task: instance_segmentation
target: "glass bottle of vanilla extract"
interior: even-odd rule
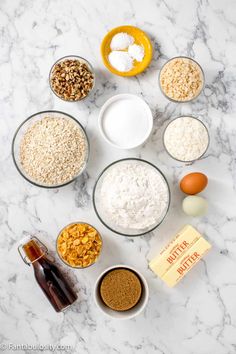
[[[32,237],[26,241],[21,244],[18,248],[19,253],[26,264],[32,266],[34,270],[34,274],[37,282],[48,299],[51,304],[57,312],[60,312],[71,306],[77,299],[77,295],[76,294],[57,266],[55,265],[52,257],[48,255],[48,250],[44,244],[36,237]],[[24,252],[25,255],[21,254]]]

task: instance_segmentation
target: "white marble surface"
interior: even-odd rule
[[[125,354],[141,353],[146,354],[236,354],[236,200],[235,195],[236,105],[235,101],[236,15],[236,5],[234,0],[143,1],[139,0],[100,1],[66,0],[1,0],[0,5],[0,164],[0,344],[68,344],[75,348],[72,352],[82,354],[86,353]],[[172,191],[171,209],[163,224],[155,231],[144,237],[127,239],[111,233],[99,222],[92,208],[91,195],[94,182],[101,170],[109,163],[116,159],[129,156],[142,157],[156,164],[166,175]],[[59,190],[42,190],[27,183],[16,171],[11,158],[11,141],[17,126],[28,116],[38,111],[47,109],[58,109],[69,113],[78,119],[86,128],[91,144],[91,156],[86,173],[74,183]],[[79,302],[64,314],[56,314],[47,302],[34,280],[32,270],[25,266],[17,254],[17,243],[25,233],[38,234],[53,251],[58,231],[65,225],[79,219],[92,223],[102,232],[105,248],[98,264],[86,270],[70,272],[79,292]],[[97,119],[100,107],[111,95],[127,92],[143,96],[153,111],[155,128],[152,136],[145,146],[135,151],[121,151],[112,148],[105,143],[98,132]],[[116,263],[127,263],[139,269],[147,279],[150,287],[150,300],[145,311],[140,317],[126,322],[114,321],[103,316],[95,306],[92,296],[94,281],[101,271]],[[196,226],[213,245],[213,249],[175,289],[169,289],[148,270],[148,261],[185,222]],[[154,57],[149,69],[142,76],[126,79],[112,75],[103,66],[99,50],[101,40],[108,30],[121,24],[132,24],[140,27],[150,35],[154,46]],[[182,113],[189,113],[200,117],[209,127],[211,138],[210,148],[207,157],[191,166],[185,166],[170,159],[164,151],[161,140],[163,128],[168,121]],[[51,93],[48,84],[48,74],[50,67],[57,58],[68,54],[77,54],[85,57],[96,67],[97,83],[94,93],[88,100],[81,103],[63,103]],[[191,56],[200,62],[206,74],[206,87],[203,94],[193,104],[178,104],[167,102],[158,88],[158,71],[165,60],[178,54]],[[178,180],[189,171],[202,171],[209,176],[209,186],[203,193],[210,205],[208,216],[200,218],[186,217],[181,210],[181,201],[183,197],[178,188]]]

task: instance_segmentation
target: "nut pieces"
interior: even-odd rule
[[[51,71],[50,77],[50,81],[51,87],[55,94],[61,98],[67,101],[75,101],[80,100],[86,97],[92,89],[94,84],[94,76],[86,63],[81,61],[77,59],[65,59],[55,63]]]
[[[79,268],[84,268],[89,266],[96,262],[98,257],[100,254],[102,246],[102,242],[101,237],[95,228],[88,224],[82,223],[73,223],[64,228],[59,235],[57,241],[57,250],[59,255],[66,263],[72,267]]]
[[[167,62],[163,67],[160,73],[160,85],[163,92],[168,98],[175,101],[184,102],[189,101],[197,97],[200,93],[203,87],[204,80],[202,71],[199,65],[193,60],[189,58],[183,57],[176,57]]]

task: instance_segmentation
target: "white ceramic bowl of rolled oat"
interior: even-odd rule
[[[21,175],[29,182],[37,186],[47,188],[56,188],[64,186],[73,181],[83,172],[86,167],[89,155],[89,142],[85,131],[82,125],[73,117],[65,113],[58,111],[42,111],[31,116],[24,121],[17,129],[12,142],[12,155],[15,166]]]

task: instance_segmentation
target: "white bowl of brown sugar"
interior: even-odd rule
[[[97,279],[94,290],[94,296],[95,302],[99,309],[106,315],[115,319],[120,319],[122,320],[134,318],[142,312],[147,305],[149,294],[149,290],[147,282],[143,275],[131,266],[124,265],[117,265],[107,268]]]

